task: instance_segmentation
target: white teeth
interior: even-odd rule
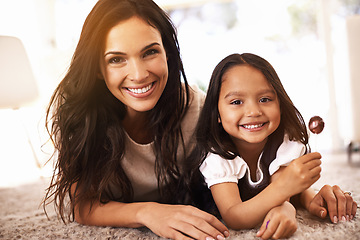
[[[152,84],[149,85],[143,88],[136,88],[138,89],[132,88],[127,88],[128,90],[134,93],[138,94],[145,93],[151,89],[152,85]]]
[[[263,124],[258,124],[256,125],[243,125],[244,128],[249,129],[253,129],[261,127]]]

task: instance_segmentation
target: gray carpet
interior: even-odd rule
[[[76,223],[64,224],[58,220],[52,208],[49,208],[49,221],[46,217],[42,209],[39,205],[44,193],[44,189],[47,187],[48,179],[39,179],[38,181],[12,188],[0,188],[0,239],[163,239],[158,237],[146,228],[135,229],[104,227],[83,226]],[[333,224],[328,220],[321,220],[316,217],[310,215],[303,210],[298,210],[297,216],[298,222],[298,231],[289,239],[341,239],[345,240],[360,239],[360,215],[359,208],[355,219],[349,222]],[[328,184],[332,185],[336,184],[346,191],[351,191],[355,200],[360,204],[360,163],[359,157],[354,160],[356,166],[348,164],[345,154],[337,154],[327,155],[323,154],[322,177],[314,186],[315,189],[319,189],[321,185]],[[231,237],[228,239],[258,239],[255,236],[258,229],[235,231],[230,231]]]

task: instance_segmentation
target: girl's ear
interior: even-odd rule
[[[221,123],[221,119],[219,114],[218,119],[218,123],[222,124]]]

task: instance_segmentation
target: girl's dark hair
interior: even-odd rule
[[[289,135],[290,140],[294,140],[299,141],[306,145],[308,144],[308,135],[306,125],[303,118],[298,110],[294,105],[290,98],[287,94],[276,72],[270,63],[259,56],[249,53],[245,53],[241,54],[232,54],[223,59],[215,68],[211,77],[204,105],[199,120],[196,131],[196,135],[197,143],[203,148],[205,152],[214,152],[226,158],[231,159],[235,157],[230,151],[234,152],[232,141],[228,135],[218,122],[219,111],[218,110],[218,103],[220,90],[223,76],[231,67],[239,65],[248,65],[262,72],[262,73],[274,89],[279,100],[281,115],[280,125],[276,131],[281,131]]]
[[[215,67],[210,80],[204,105],[199,118],[195,133],[197,143],[195,148],[191,155],[187,160],[188,164],[184,176],[183,180],[188,186],[188,188],[192,189],[193,197],[196,201],[205,200],[196,192],[207,192],[199,182],[204,181],[198,169],[208,153],[211,152],[219,155],[226,159],[234,159],[237,155],[237,151],[232,141],[229,136],[218,122],[219,113],[218,106],[219,95],[223,76],[231,67],[241,65],[248,65],[262,72],[275,91],[279,100],[281,115],[280,125],[273,134],[288,134],[290,140],[294,140],[299,141],[308,147],[308,135],[306,125],[302,116],[292,102],[285,90],[276,72],[270,63],[264,59],[256,55],[249,53],[233,54],[226,57]],[[196,203],[200,208],[203,203]]]
[[[100,58],[104,50],[106,36],[110,29],[120,22],[135,16],[140,17],[160,32],[167,56],[169,77],[163,93],[156,106],[150,112],[149,126],[154,134],[155,170],[157,175],[161,201],[169,201],[178,182],[179,170],[177,152],[181,150],[186,157],[180,122],[189,106],[189,88],[180,55],[178,42],[175,28],[167,14],[151,0],[99,0],[85,20],[79,41],[67,73],[56,89],[51,99],[47,110],[46,121],[46,127],[54,144],[57,157],[54,174],[43,203],[44,208],[49,202],[54,201],[58,212],[63,221],[67,220],[74,221],[74,206],[83,201],[98,201],[105,203],[111,200],[126,202],[133,202],[133,190],[131,184],[122,167],[121,162],[126,150],[125,141],[125,131],[122,125],[122,120],[126,113],[125,105],[114,97],[107,88],[104,80],[100,79]],[[114,184],[121,193],[121,198],[116,199],[110,187]],[[69,197],[70,212],[67,211],[67,197]],[[70,194],[73,186],[74,194]]]

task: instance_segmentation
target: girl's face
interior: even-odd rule
[[[248,65],[238,65],[231,68],[223,75],[218,104],[218,108],[220,116],[219,119],[224,129],[231,137],[234,143],[238,149],[243,149],[250,144],[258,144],[259,147],[263,147],[265,144],[269,135],[277,129],[280,123],[280,107],[276,92],[262,73],[258,70]]]
[[[127,114],[131,116],[139,112],[145,112],[153,109],[161,96],[167,83],[168,75],[168,70],[167,59],[160,32],[139,17],[132,17],[132,18],[122,21],[109,30],[105,43],[105,49],[101,58],[101,72],[108,88],[114,96],[127,106]]]

